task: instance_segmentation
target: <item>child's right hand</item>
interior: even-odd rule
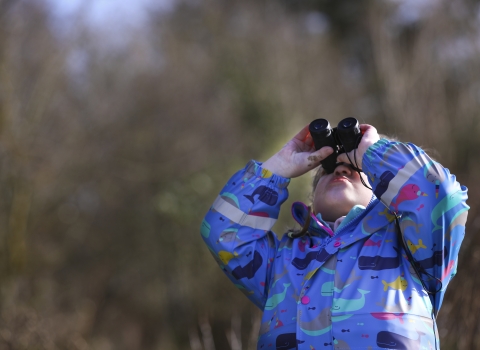
[[[287,178],[294,178],[302,175],[320,165],[321,161],[333,153],[333,149],[327,146],[315,151],[313,140],[309,132],[309,126],[307,125],[296,135],[279,151],[262,164],[263,168],[268,170],[277,175]]]

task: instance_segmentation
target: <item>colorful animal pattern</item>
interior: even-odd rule
[[[369,205],[361,214],[334,233],[329,229],[328,224],[317,218],[311,219],[309,235],[292,240],[286,233],[280,241],[271,230],[287,197],[289,180],[262,169],[261,164],[253,161],[232,177],[213,204],[201,225],[201,235],[220,267],[238,288],[264,312],[259,332],[258,349],[431,349],[438,345],[436,325],[432,318],[432,312],[440,308],[446,288],[456,271],[459,249],[463,239],[468,208],[466,204],[467,189],[459,184],[449,172],[431,159],[417,146],[382,139],[368,149],[363,159],[363,168],[369,179],[374,194]],[[400,217],[400,226],[413,256],[426,271],[442,281],[441,291],[432,299],[423,289],[420,278],[410,264],[398,239],[395,227],[395,213]],[[302,226],[308,215],[307,207],[303,203],[295,202],[292,207],[293,218]],[[432,279],[427,284],[433,288],[438,287]]]

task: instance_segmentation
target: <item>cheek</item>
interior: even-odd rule
[[[321,195],[321,191],[319,190],[319,186],[318,183],[314,190],[313,195],[313,201],[316,202]]]
[[[323,190],[324,186],[321,181],[319,181],[316,186],[313,193],[313,208],[316,213],[320,204],[324,201],[324,192]]]
[[[357,190],[359,201],[360,202],[366,206],[369,202],[372,196],[372,190],[366,187],[360,182],[358,188],[357,186]],[[369,182],[364,179],[366,184],[369,186]]]
[[[325,179],[323,176],[318,182],[315,188],[314,193],[314,198],[318,197],[316,196],[321,196],[324,191],[325,185]]]

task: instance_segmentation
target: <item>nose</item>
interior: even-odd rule
[[[345,163],[338,163],[334,171],[334,174],[337,176],[343,176],[341,175],[347,176],[351,175],[351,174],[353,170],[351,166],[349,164]]]

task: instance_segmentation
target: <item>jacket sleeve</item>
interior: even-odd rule
[[[266,299],[270,276],[278,244],[278,239],[271,229],[278,217],[281,205],[288,197],[287,186],[291,180],[276,175],[261,167],[260,163],[251,160],[244,169],[238,172],[230,179],[216,199],[202,222],[201,233],[203,239],[219,265],[233,283],[252,301],[263,310]]]
[[[363,170],[367,175],[375,195],[394,213],[401,217],[400,226],[406,243],[414,258],[423,269],[438,280],[422,273],[423,278],[430,290],[437,290],[441,285],[441,291],[432,298],[434,310],[438,310],[442,302],[446,288],[452,277],[456,274],[459,250],[464,237],[466,220],[469,207],[466,203],[467,197],[467,188],[459,184],[454,176],[448,170],[432,159],[420,148],[415,145],[389,141],[382,139],[367,149],[363,159]]]

